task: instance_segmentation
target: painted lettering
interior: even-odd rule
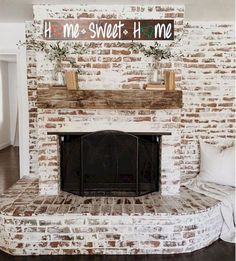
[[[125,25],[119,21],[118,25],[116,24],[113,25],[109,23],[105,23],[101,25],[91,22],[89,26],[89,31],[93,34],[89,37],[92,39],[97,38],[109,39],[111,38],[116,39],[118,35],[119,40],[121,37],[122,31],[122,27]]]
[[[170,23],[168,23],[166,31],[166,38],[164,39],[170,39],[172,35],[172,24]]]
[[[150,19],[139,20],[123,19],[120,20],[116,19],[96,19],[81,19],[73,20],[69,19],[67,20],[44,20],[44,28],[43,35],[44,39],[53,40],[121,40],[174,40],[174,19],[158,19],[160,20]]]
[[[134,24],[133,35],[134,39],[138,39],[136,38],[140,39],[141,28],[140,23],[139,21],[137,26],[137,22],[134,22]],[[139,36],[136,35],[137,33],[138,35]]]
[[[50,22],[45,21],[44,26],[44,36],[45,38],[49,38],[50,40],[51,36],[51,22],[49,21]]]
[[[79,26],[78,22],[77,24],[72,24],[66,23],[64,26],[64,38],[71,38],[76,39],[79,35]]]

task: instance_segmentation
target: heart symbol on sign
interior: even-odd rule
[[[145,36],[146,34],[147,38],[150,38],[148,39],[152,38],[152,37],[154,34],[154,26],[143,26],[142,28],[141,26],[141,31]]]

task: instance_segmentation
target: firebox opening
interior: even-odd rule
[[[159,138],[157,135],[145,133],[137,134],[118,131],[105,130],[91,133],[72,134],[68,133],[61,137],[60,141],[61,185],[61,190],[82,196],[138,196],[149,193],[154,192],[159,190],[159,171],[160,167],[159,160]]]

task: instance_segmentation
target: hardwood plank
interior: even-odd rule
[[[40,89],[39,87],[38,92],[38,99],[37,104],[39,108],[69,108],[92,109],[176,109],[182,107],[182,91],[168,91],[146,90],[69,90],[62,88],[46,88]]]
[[[11,186],[20,178],[19,161],[19,147],[16,147],[10,146],[2,150],[0,150],[0,194],[1,194],[7,189]]]

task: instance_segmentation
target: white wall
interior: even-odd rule
[[[20,41],[25,42],[25,23],[0,23],[0,36],[1,34],[0,43],[0,54],[17,54],[17,91],[18,95],[19,115],[19,135],[20,157],[20,176],[29,175],[29,132],[28,123],[29,125],[28,116],[28,103],[27,80],[26,53],[25,47],[18,49],[16,44]]]
[[[17,48],[16,44],[20,41],[19,40],[25,41],[25,24],[23,23],[0,23],[0,36],[1,34],[0,43],[0,50],[3,49],[17,49]]]
[[[17,68],[16,63],[12,62],[5,61],[1,61],[0,72],[1,76],[0,77],[0,100],[1,98],[0,105],[0,145],[0,150],[10,145],[19,146],[18,131],[18,123],[17,119],[18,109],[17,84]]]
[[[9,101],[9,97],[8,78],[8,63],[6,62],[0,61],[0,149],[2,149],[10,145],[10,118]]]
[[[10,139],[11,145],[18,146],[19,146],[18,139],[18,134],[19,136],[18,130],[17,117],[18,105],[17,86],[17,64],[13,62],[8,62],[8,83],[9,93],[10,121]]]

